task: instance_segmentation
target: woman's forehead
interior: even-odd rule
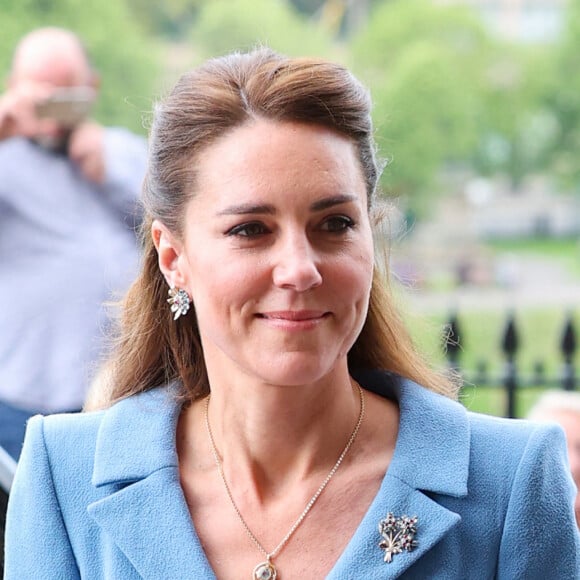
[[[259,119],[244,124],[230,131],[202,151],[195,161],[195,170],[199,184],[217,181],[226,186],[230,182],[234,186],[246,180],[253,182],[268,178],[268,184],[281,180],[292,178],[298,182],[310,178],[314,179],[324,173],[327,180],[358,180],[363,177],[354,142],[350,139],[331,130],[317,125],[295,122],[284,122]]]

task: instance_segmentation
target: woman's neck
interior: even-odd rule
[[[360,398],[358,388],[346,372],[323,378],[315,384],[298,386],[275,386],[240,380],[236,383],[213,382],[209,405],[204,401],[197,402],[184,413],[180,431],[185,445],[190,444],[197,464],[213,461],[209,436],[207,432],[205,412],[228,481],[243,481],[248,490],[253,489],[259,503],[275,501],[295,485],[305,481],[323,479],[332,468],[351,435],[360,413]]]

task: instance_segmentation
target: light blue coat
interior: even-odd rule
[[[467,412],[462,406],[412,383],[381,373],[369,373],[357,377],[364,387],[398,400],[401,412],[400,429],[393,459],[379,491],[354,535],[327,578],[331,580],[388,579],[427,579],[578,580],[580,576],[580,538],[573,514],[574,487],[568,471],[563,433],[558,427],[494,418]],[[5,580],[103,579],[110,580],[215,579],[199,542],[180,486],[175,443],[176,423],[180,408],[167,389],[158,389],[122,401],[106,411],[76,415],[37,416],[31,420],[9,503],[6,542]],[[391,563],[385,563],[377,524],[388,514],[418,516],[415,550],[394,555]]]

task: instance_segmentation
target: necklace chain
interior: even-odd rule
[[[206,398],[205,413],[205,421],[213,456],[220,476],[230,501],[236,513],[248,536],[259,550],[266,558],[268,564],[284,547],[301,524],[338,469],[355,440],[361,426],[365,413],[365,404],[364,391],[357,382],[360,401],[360,410],[357,422],[343,450],[338,459],[328,474],[288,532],[276,547],[270,553],[265,549],[248,526],[235,502],[230,488],[225,477],[222,461],[220,459],[209,421],[209,409],[210,395]]]

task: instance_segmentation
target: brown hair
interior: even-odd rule
[[[255,118],[285,121],[297,121],[323,126],[349,138],[354,142],[365,178],[370,212],[380,172],[375,154],[370,98],[367,90],[341,65],[317,59],[290,59],[266,49],[258,49],[245,54],[236,53],[208,61],[200,67],[182,76],[168,97],[156,107],[150,138],[150,158],[143,194],[146,218],[143,229],[143,264],[141,272],[125,298],[119,341],[107,378],[110,383],[106,404],[179,378],[185,399],[191,401],[207,394],[209,387],[195,314],[191,313],[174,322],[167,303],[167,284],[158,267],[157,254],[151,238],[150,230],[152,219],[158,219],[177,236],[182,235],[185,206],[195,191],[196,174],[193,162],[201,151],[227,132]],[[435,391],[454,397],[455,389],[445,377],[431,370],[414,349],[410,338],[394,307],[384,282],[375,270],[368,314],[363,330],[348,355],[350,367],[385,369],[414,380]]]

